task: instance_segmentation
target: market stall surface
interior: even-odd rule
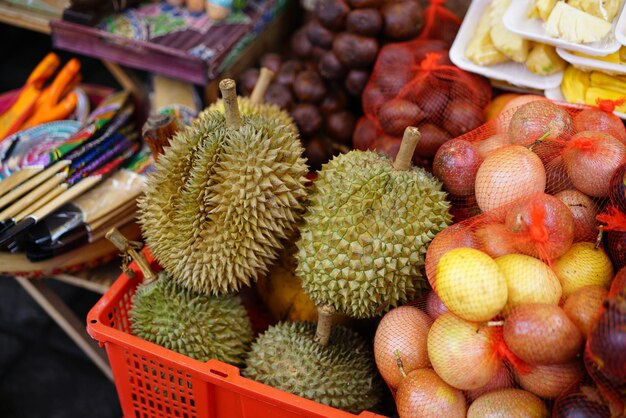
[[[0,418],[74,418],[87,417],[96,418],[121,417],[121,411],[114,386],[22,288],[13,278],[0,276]],[[3,58],[0,67],[0,92],[20,88],[34,67],[51,49],[51,42],[48,36],[0,24],[0,50]],[[99,299],[101,295],[51,280],[46,280],[48,284],[80,318],[85,318],[88,311]],[[86,82],[107,85],[119,88],[100,62],[80,57]],[[65,62],[71,54],[61,53],[62,58]]]

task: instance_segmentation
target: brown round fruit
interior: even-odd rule
[[[341,30],[344,28],[347,16],[350,11],[350,7],[342,0],[318,0],[315,4],[315,15],[322,25],[332,30]]]
[[[315,103],[320,102],[326,94],[326,88],[324,82],[316,71],[306,70],[299,73],[296,78],[293,85],[293,89],[296,96],[300,101]]]
[[[323,164],[327,163],[332,155],[326,144],[317,137],[315,137],[308,140],[306,144],[304,155],[307,159],[307,163],[309,166],[311,171],[315,171],[320,170]]]
[[[296,60],[290,60],[284,62],[281,66],[275,77],[275,82],[279,84],[291,87],[293,84],[297,75],[303,68],[302,64]]]
[[[540,139],[546,142],[559,140],[563,141],[568,139],[573,133],[573,124],[568,112],[549,101],[543,100],[541,101],[533,101],[523,105],[512,116],[508,129],[509,136],[513,144],[528,146]]]
[[[510,388],[490,392],[475,400],[470,406],[467,413],[467,418],[503,417],[528,418],[549,418],[550,414],[546,406],[542,400],[533,394],[523,390]]]
[[[348,15],[346,25],[347,30],[354,33],[365,36],[376,36],[381,31],[383,23],[382,17],[380,13],[377,9],[366,8],[364,9],[360,9],[352,10]]]
[[[444,114],[442,126],[444,126],[453,137],[457,137],[480,126],[484,121],[484,115],[481,109],[476,104],[463,100],[457,99],[449,102]]]
[[[476,176],[481,160],[475,147],[468,141],[460,139],[453,139],[442,144],[436,153],[433,164],[433,174],[443,182],[444,188],[450,194],[456,196],[468,196],[474,194]],[[418,144],[418,147],[424,139],[423,137]]]
[[[440,316],[448,311],[448,309],[438,296],[435,291],[431,290],[428,293],[425,304],[425,310],[426,312],[432,320],[436,320]]]
[[[559,364],[568,362],[575,358],[581,350],[583,340],[581,332],[560,307],[548,304],[526,304],[515,307],[506,319],[503,328],[504,340],[511,351],[522,360],[534,365]]]
[[[427,337],[432,321],[429,316],[416,307],[402,306],[388,312],[379,323],[374,340],[374,354],[377,367],[382,376],[389,385],[395,389],[401,384],[402,374],[397,361],[396,352],[402,362],[403,368],[407,374],[416,369],[429,367],[430,363],[427,351]]]
[[[260,71],[256,68],[250,68],[243,72],[243,73],[240,77],[237,86],[241,89],[241,93],[246,96],[250,95],[254,88],[258,79]]]
[[[315,20],[311,20],[305,27],[307,31],[307,36],[312,45],[325,49],[331,48],[333,40],[335,35],[332,31],[325,27],[321,25],[319,21]]]
[[[339,111],[341,112],[332,113],[326,117],[324,128],[327,135],[329,135],[335,141],[348,145],[352,137],[355,127],[356,121],[354,117],[350,112],[344,111]]]
[[[517,376],[520,386],[524,389],[546,399],[555,399],[584,374],[584,369],[580,361],[575,361],[562,364],[538,365],[532,366],[530,373],[524,373],[518,372]]]
[[[365,117],[361,117],[358,122],[355,128],[353,135],[353,148],[359,150],[363,150],[374,149],[374,143],[378,140],[378,136],[374,122],[369,119]]]
[[[411,99],[421,108],[425,115],[425,117],[428,121],[436,124],[442,126],[444,121],[441,118],[450,100],[449,95],[439,85],[437,89],[429,89],[425,91],[422,89],[418,89],[412,94]]]
[[[369,67],[375,62],[379,48],[378,42],[375,38],[358,35],[346,32],[342,32],[334,38],[332,50],[340,61],[349,68],[358,68]]]
[[[423,114],[420,108],[411,102],[399,99],[395,99],[387,102],[382,105],[378,113],[379,122],[384,131],[390,135],[398,137],[402,135],[405,129],[409,126],[416,126],[423,118]]]
[[[407,40],[418,36],[422,29],[424,22],[424,15],[421,5],[416,1],[404,1],[402,2],[388,2],[380,9],[384,20],[384,35],[389,38],[395,41],[403,40]]]
[[[307,103],[300,103],[295,106],[291,112],[291,115],[297,125],[299,130],[302,135],[309,136],[317,132],[322,127],[322,118],[318,109],[315,105]]]
[[[335,54],[330,50],[323,55],[318,63],[318,69],[321,76],[326,79],[331,80],[335,80],[342,79],[346,74],[347,69],[339,60]]]
[[[368,71],[351,69],[345,79],[344,86],[347,92],[353,96],[360,97],[368,82],[370,74]]]
[[[303,27],[294,33],[291,39],[290,44],[291,51],[297,56],[303,58],[307,58],[311,54],[313,46],[308,38],[306,27]]]
[[[563,306],[564,311],[581,332],[585,338],[588,338],[592,328],[599,316],[602,305],[608,294],[607,290],[599,286],[587,286],[579,289],[570,295]]]
[[[594,242],[598,234],[596,216],[599,211],[598,205],[586,195],[576,190],[564,190],[554,195],[568,206],[572,214],[574,223],[574,242],[587,241]]]
[[[264,102],[268,104],[273,104],[285,110],[290,110],[293,104],[294,99],[290,89],[283,85],[274,83],[269,86],[264,95]]]
[[[444,417],[449,418],[465,418],[466,403],[462,392],[452,387],[446,383],[431,369],[417,369],[408,374],[401,384],[396,395],[396,400],[398,412],[400,418],[413,418],[417,417],[432,418]]]
[[[322,102],[319,107],[320,111],[326,114],[334,112],[338,112],[346,108],[347,102],[347,97],[345,93],[341,89],[335,88],[331,88],[328,94],[324,98]]]
[[[573,122],[576,132],[589,131],[599,131],[606,132],[622,142],[626,145],[626,129],[623,122],[612,112],[608,112],[595,108],[588,108],[590,109],[585,109],[576,115]]]
[[[381,106],[386,102],[385,97],[377,86],[370,83],[367,88],[363,91],[362,98],[362,104],[364,113],[372,115],[377,115],[379,111]]]
[[[415,153],[420,156],[426,158],[433,158],[436,154],[440,147],[452,138],[446,131],[431,123],[421,123],[418,127],[421,134],[421,138],[415,149]]]
[[[438,317],[433,324],[428,335],[428,353],[433,368],[444,381],[452,386],[462,390],[469,390],[478,389],[489,383],[497,373],[502,363],[496,351],[497,330],[492,327],[482,327],[478,323],[466,321],[449,312]]]

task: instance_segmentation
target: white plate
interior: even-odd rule
[[[617,64],[604,61],[576,55],[562,48],[557,48],[556,51],[561,58],[583,71],[600,71],[611,74],[626,74],[626,64]]]
[[[626,7],[622,6],[623,8],[615,29],[615,36],[620,43],[626,47]]]
[[[458,67],[471,72],[479,74],[492,79],[505,81],[513,85],[535,89],[543,90],[559,86],[563,77],[563,71],[547,76],[541,76],[533,73],[522,63],[517,63],[512,61],[500,64],[488,66],[479,66],[466,57],[465,52],[469,43],[474,35],[480,19],[484,10],[490,2],[490,0],[474,0],[469,7],[449,53],[451,61]]]
[[[513,0],[504,15],[503,20],[504,25],[507,29],[528,39],[566,49],[584,53],[596,56],[604,56],[616,52],[621,46],[615,37],[615,33],[618,20],[623,18],[624,11],[623,2],[619,13],[613,21],[612,31],[603,40],[591,43],[583,44],[579,44],[552,37],[548,35],[543,26],[544,21],[538,18],[532,19],[528,19],[528,11],[532,4],[532,0]]]
[[[565,100],[560,87],[556,88],[550,89],[546,89],[544,93],[547,99],[553,100],[565,102],[570,103]],[[623,120],[626,120],[626,115],[625,113],[617,112],[615,110],[614,114]],[[576,105],[576,103],[575,103],[571,103],[569,104]]]

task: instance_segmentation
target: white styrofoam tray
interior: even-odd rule
[[[561,58],[578,68],[584,71],[600,71],[611,74],[626,74],[626,64],[617,64],[604,61],[576,55],[571,52],[561,48],[557,48],[556,51]]]
[[[469,43],[473,37],[481,17],[490,0],[473,0],[469,7],[449,53],[450,58],[453,63],[460,68],[493,79],[505,81],[513,85],[534,89],[543,90],[559,86],[563,77],[563,71],[547,76],[541,76],[533,73],[522,63],[517,63],[512,61],[500,64],[488,66],[479,66],[470,60],[465,56],[465,52]]]
[[[566,49],[596,56],[604,56],[616,52],[621,46],[615,35],[617,22],[623,18],[624,10],[624,2],[622,1],[620,11],[613,22],[613,28],[603,40],[591,43],[583,44],[579,44],[552,37],[547,33],[543,26],[544,21],[538,18],[532,19],[528,19],[528,12],[532,4],[533,0],[513,0],[504,15],[503,20],[504,25],[507,29],[528,39]]]
[[[565,99],[563,95],[560,87],[550,89],[546,89],[544,93],[547,99],[554,100],[560,101],[567,102]],[[623,120],[626,120],[626,114],[624,113],[619,112],[615,111],[614,114]],[[576,103],[572,103],[572,104],[576,105]]]
[[[616,25],[615,30],[615,36],[620,44],[626,46],[626,6],[622,5],[623,8]]]

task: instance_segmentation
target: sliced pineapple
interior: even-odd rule
[[[544,75],[542,76],[553,74],[564,69],[566,65],[566,62],[558,56],[554,47],[545,44],[537,43],[532,48],[525,63],[528,69],[532,72],[539,75]]]
[[[607,89],[600,87],[589,87],[586,91],[584,103],[592,106],[596,106],[599,100],[609,100],[618,101],[623,100],[625,96],[624,94],[613,90]],[[626,113],[626,104],[622,104],[615,107],[615,111]]]
[[[565,69],[563,79],[561,85],[561,90],[566,101],[572,103],[579,103],[583,104],[586,103],[586,92],[590,85],[590,77],[589,73],[584,72],[570,65]]]
[[[558,0],[537,0],[535,7],[537,11],[538,17],[545,21],[547,20],[551,12],[555,6]]]
[[[476,64],[482,66],[486,66],[493,65],[505,62],[509,60],[507,56],[500,52],[494,45],[490,35],[491,26],[490,13],[491,8],[489,4],[485,9],[479,21],[474,35],[468,44],[465,54],[467,58]]]
[[[512,60],[521,63],[525,62],[528,57],[529,45],[529,41],[514,33],[506,29],[502,21],[503,16],[510,4],[511,0],[493,0],[491,4],[490,16],[491,22],[491,29],[490,33],[492,41],[497,49]]]
[[[619,10],[621,0],[568,0],[567,3],[573,7],[597,17],[603,19],[608,22],[612,22]]]
[[[608,34],[611,29],[611,24],[603,19],[599,18],[575,8],[564,2],[557,2],[548,19],[544,24],[545,29],[550,36],[561,38],[570,42],[577,43],[585,43],[598,41],[604,38]]]
[[[622,76],[611,75],[600,72],[595,71],[590,74],[590,83],[592,87],[596,87],[614,91],[622,95],[626,95],[626,77]]]

